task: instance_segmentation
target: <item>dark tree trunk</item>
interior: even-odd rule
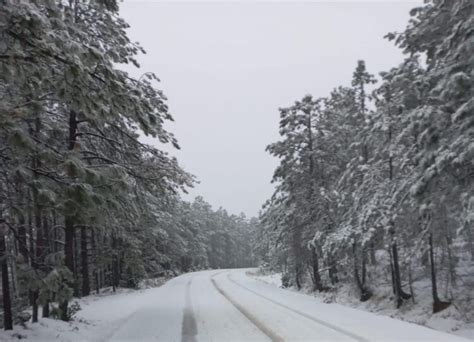
[[[35,246],[35,250],[34,257],[32,254],[32,266],[36,273],[40,269],[40,265],[43,257],[43,247],[42,220],[42,207],[38,200],[38,191],[33,184],[31,194],[32,194],[34,223],[34,229],[36,233]],[[39,289],[37,288],[33,288],[31,293],[32,307],[32,322],[34,323],[38,322],[38,312],[39,310],[38,305]],[[42,166],[36,152],[32,158],[31,166],[33,171],[33,179],[36,181],[40,178],[36,170]],[[34,128],[30,129],[30,134],[37,139],[41,129],[41,121],[39,116],[36,116],[34,123]]]
[[[99,276],[100,268],[99,264],[98,251],[96,247],[96,240],[97,238],[95,230],[91,230],[91,247],[94,257],[94,261],[93,272],[95,280],[95,284],[96,294],[99,294],[100,290],[100,283]]]
[[[118,276],[119,282],[121,281],[124,273],[124,256],[123,251],[120,255],[118,262]],[[189,262],[188,260],[189,265],[188,269],[191,269],[193,260],[192,257],[188,257]]]
[[[43,271],[47,272],[50,270],[48,265],[45,263],[45,259],[46,255],[50,253],[52,248],[53,248],[49,241],[50,241],[50,229],[49,222],[46,214],[43,214],[42,234],[43,240],[42,246],[43,250],[42,261],[42,267]],[[47,299],[42,308],[42,317],[46,317],[45,318],[49,317],[50,312],[49,303],[49,299],[48,301]]]
[[[320,278],[319,269],[319,260],[316,247],[312,247],[312,259],[313,279],[313,290],[316,291],[322,291],[321,276]]]
[[[34,217],[34,203],[32,203],[32,197],[30,192],[28,192],[28,204],[27,208],[28,216],[29,243],[29,251],[30,261],[31,267],[35,270],[37,270],[36,245],[35,237],[36,233],[37,233],[33,223]],[[32,322],[38,322],[37,290],[30,288],[29,291],[29,297],[30,303],[32,307]]]
[[[362,282],[363,286],[365,287],[367,276],[367,260],[366,253],[365,249],[362,249],[362,276],[361,274]]]
[[[10,292],[9,279],[8,262],[7,258],[6,243],[5,239],[6,229],[5,225],[3,223],[3,219],[0,218],[0,256],[1,264],[2,284],[3,306],[3,310],[4,330],[13,330],[12,309]]]
[[[99,275],[99,289],[104,288],[102,287],[106,286],[106,266],[102,267],[99,270],[98,277]]]
[[[436,273],[434,255],[433,239],[433,235],[431,232],[429,235],[429,254],[430,258],[431,278],[432,286],[433,308],[433,313],[436,313],[441,311],[447,308],[451,303],[449,302],[444,302],[439,299],[437,287]]]
[[[81,259],[80,237],[79,233],[81,233],[76,229],[74,229],[74,281],[73,296],[77,298],[81,296],[79,277],[79,262]]]
[[[115,289],[119,287],[120,282],[119,265],[118,258],[116,255],[115,258],[112,264],[112,274],[113,286]]]
[[[339,280],[338,281],[337,269],[336,265],[332,257],[329,257],[328,261],[329,267],[329,271],[328,269],[329,275],[329,277],[331,281],[332,286],[333,285],[337,284]]]
[[[70,216],[65,216],[65,244],[64,248],[65,252],[65,265],[71,273],[72,279],[74,279],[74,235],[74,218]],[[64,322],[69,320],[68,313],[68,300],[62,302],[60,306],[61,312],[61,318]],[[74,281],[68,281],[66,285],[70,287],[70,288],[74,288]]]
[[[391,245],[390,247],[392,284],[395,297],[398,309],[402,305],[404,300],[411,298],[411,295],[404,292],[402,288],[400,267],[399,263],[398,250],[397,244],[395,238],[395,222],[390,218],[389,227],[389,231],[391,235]],[[393,157],[389,154],[387,162],[388,162],[389,176],[389,181],[392,182],[395,172]],[[393,131],[392,133],[391,119],[392,115],[390,109],[388,112],[389,121],[388,130],[388,148],[391,149]],[[387,103],[391,104],[392,93],[389,91],[385,94]]]
[[[365,281],[365,272],[366,274],[365,267],[365,258],[363,255],[362,260],[362,280],[359,273],[358,259],[357,256],[357,247],[355,242],[354,241],[353,247],[354,269],[354,277],[356,281],[356,283],[360,292],[360,299],[363,303],[364,302],[370,299],[372,295],[372,294],[366,286]]]
[[[301,276],[302,278],[301,247],[300,243],[301,239],[301,231],[300,227],[295,227],[293,230],[293,251],[295,267],[295,282],[297,289],[301,289],[302,285],[302,281]]]
[[[32,263],[35,270],[39,270],[43,257],[44,252],[43,245],[44,240],[42,232],[42,224],[41,211],[36,194],[33,196],[34,200],[34,215],[35,219],[36,241],[36,245],[35,256]],[[32,322],[34,323],[38,322],[39,312],[38,314],[39,309],[38,305],[39,289],[35,288],[31,293],[32,305]]]
[[[55,210],[53,210],[52,213],[52,226],[53,228],[51,234],[52,232],[52,240],[53,238],[52,245],[52,252],[54,253],[58,252],[59,249],[60,251],[60,247],[58,245],[58,229],[57,218],[57,214]]]
[[[75,277],[75,272],[74,268],[75,264],[74,255],[75,219],[71,213],[65,213],[65,243],[64,247],[65,257],[65,265],[71,273],[73,280]],[[75,110],[71,110],[69,114],[69,120],[68,149],[70,151],[74,150],[76,144],[77,132],[77,123]],[[68,301],[66,300],[60,304],[61,318],[64,322],[69,320],[68,309]],[[74,280],[66,282],[66,285],[74,289],[75,287]]]
[[[370,261],[371,265],[376,265],[376,253],[375,243],[373,242],[371,242],[370,247]]]
[[[44,318],[48,318],[50,315],[50,307],[49,302],[46,302],[42,307],[42,317]]]
[[[395,277],[394,273],[393,258],[392,251],[390,247],[388,251],[390,258],[389,257],[390,265],[390,271],[391,275],[392,291],[395,296],[396,292]]]
[[[95,273],[95,280],[96,294],[99,294],[100,292],[100,270],[98,269],[96,269],[94,273]]]
[[[431,274],[432,290],[432,294],[434,305],[435,306],[440,302],[437,289],[436,273],[434,259],[433,242],[432,233],[430,233],[429,236],[429,248],[430,266]]]
[[[118,288],[118,280],[119,282],[118,275],[118,256],[117,239],[114,237],[112,237],[112,249],[113,257],[111,266],[111,270],[112,282],[113,290],[115,293],[117,286]]]
[[[81,263],[82,285],[82,295],[87,297],[90,293],[90,288],[89,269],[88,250],[87,235],[87,231],[85,227],[81,227]]]
[[[27,263],[29,262],[27,238],[27,232],[25,218],[23,214],[24,213],[19,213],[18,216],[18,248],[24,262]]]
[[[32,311],[32,321],[33,323],[37,323],[39,314],[38,316],[39,311],[38,302],[38,290],[34,290],[32,291],[31,292]]]
[[[400,269],[399,265],[398,250],[397,245],[395,241],[393,241],[391,246],[393,259],[393,274],[392,272],[393,277],[392,282],[394,285],[394,291],[396,298],[397,308],[401,307],[404,300],[411,298],[410,294],[404,292],[402,288],[401,281]]]

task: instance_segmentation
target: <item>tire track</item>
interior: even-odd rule
[[[292,308],[286,305],[276,301],[249,288],[237,282],[231,278],[230,273],[226,276],[231,282],[240,287],[274,304],[284,308],[290,311],[306,318],[326,327],[345,335],[356,340],[360,342],[368,342],[368,339],[365,338],[327,322],[316,318],[310,315],[298,310]]]
[[[186,283],[185,298],[185,305],[183,309],[182,332],[182,337],[181,342],[196,342],[197,326],[194,312],[191,299],[190,288],[192,282],[192,278]]]
[[[241,313],[254,325],[268,337],[274,342],[284,342],[284,339],[269,328],[264,324],[249,311],[246,309],[231,297],[230,298],[229,294],[220,287],[213,277],[223,272],[219,272],[211,277],[211,281],[213,285],[220,294],[227,300]]]

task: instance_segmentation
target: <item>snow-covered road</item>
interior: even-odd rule
[[[77,314],[74,322],[68,323],[51,319],[44,319],[25,328],[17,326],[14,332],[0,332],[0,341],[16,341],[20,337],[35,341],[147,341],[185,342],[200,341],[472,341],[413,324],[346,307],[338,304],[326,304],[311,296],[279,288],[255,279],[245,273],[249,270],[235,270],[205,271],[186,274],[173,279],[160,287],[136,291],[123,290],[113,295],[105,293],[82,298],[79,302],[82,308]]]
[[[199,341],[381,341],[420,341],[460,341],[464,339],[416,325],[334,304],[325,304],[313,297],[277,288],[254,279],[247,275],[245,270],[228,270],[224,271],[206,271],[187,274],[174,279],[158,289],[144,291],[133,301],[134,305],[115,308],[119,310],[130,310],[129,314],[107,327],[112,331],[101,339],[115,341],[122,340]]]

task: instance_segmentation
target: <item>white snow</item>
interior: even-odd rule
[[[254,279],[246,274],[248,269],[194,272],[175,278],[158,288],[134,291],[123,291],[113,295],[90,296],[79,301],[82,308],[74,322],[68,323],[42,318],[38,324],[28,324],[26,328],[16,327],[13,332],[0,332],[0,341],[14,341],[19,335],[33,341],[153,341],[268,341],[270,335],[275,340],[293,341],[297,340],[384,341],[416,340],[435,341],[461,341],[465,339],[413,324],[335,304],[326,304],[314,297],[282,289]],[[276,282],[276,276],[267,277],[268,282]],[[186,330],[185,339],[181,334]]]
[[[181,341],[181,331],[182,309],[184,298],[175,294],[183,290],[182,284],[174,279],[161,287],[134,291],[130,290],[122,290],[115,294],[109,294],[94,295],[83,298],[78,301],[82,309],[77,313],[74,322],[66,323],[58,320],[41,318],[39,322],[35,324],[29,323],[26,328],[16,326],[13,332],[0,332],[0,341],[13,340],[20,337],[39,342],[56,340],[61,341],[97,341],[141,339],[141,340],[154,339],[159,335],[161,340],[172,341]]]
[[[338,287],[336,291],[319,293],[312,292],[310,288],[303,288],[300,292],[315,296],[324,303],[336,303],[340,304],[361,310],[373,312],[378,315],[382,315],[425,326],[437,330],[468,338],[474,340],[474,323],[466,323],[463,319],[463,310],[460,311],[456,303],[447,309],[437,314],[432,313],[432,303],[431,292],[429,280],[424,279],[413,283],[416,294],[416,303],[407,302],[402,309],[396,309],[393,302],[391,288],[389,285],[385,286],[379,286],[376,290],[372,299],[366,302],[359,302],[357,290],[349,284],[345,284]],[[281,288],[282,286],[281,273],[264,273],[260,270],[249,272],[250,276],[262,282]],[[293,287],[285,290],[296,292],[298,291]],[[467,295],[457,294],[460,297],[469,299]]]

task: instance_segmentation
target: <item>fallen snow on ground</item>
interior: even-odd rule
[[[257,277],[259,280],[271,285],[277,286],[278,287],[282,287],[282,274],[280,273],[272,273],[268,274],[259,274]],[[251,271],[250,274],[254,275]]]
[[[104,289],[102,293],[85,297],[74,301],[78,302],[81,309],[75,316],[74,320],[70,322],[65,322],[58,320],[46,318],[40,318],[39,323],[27,323],[25,327],[19,326],[15,326],[13,331],[0,331],[0,341],[26,339],[34,341],[43,342],[56,340],[61,341],[104,341],[109,340],[124,322],[128,321],[137,310],[148,305],[150,301],[160,289],[155,287],[164,283],[164,279],[150,281],[143,285],[141,290],[119,289],[114,293],[111,289]]]
[[[377,288],[372,299],[366,302],[359,302],[357,289],[350,285],[343,285],[338,287],[336,291],[321,293],[314,293],[308,286],[299,291],[294,288],[289,288],[288,291],[299,292],[312,295],[327,303],[336,303],[394,318],[421,325],[440,331],[447,332],[474,340],[474,323],[469,322],[466,318],[462,310],[458,310],[456,303],[440,313],[433,314],[432,309],[430,281],[424,281],[414,282],[416,297],[416,303],[408,302],[399,310],[395,308],[392,298],[391,288],[389,286]],[[248,273],[253,277],[261,282],[278,287],[282,288],[282,273],[263,273],[259,270]]]
[[[18,327],[12,332],[0,332],[0,341],[13,341],[23,338],[38,342],[49,341],[189,341],[356,341],[468,341],[459,337],[398,320],[334,303],[328,304],[317,298],[293,291],[288,291],[255,279],[247,275],[248,269],[234,270],[218,270],[189,273],[175,278],[160,287],[131,291],[122,290],[115,294],[106,293],[87,297],[79,300],[82,310],[77,313],[75,322],[68,323],[42,318],[39,323],[29,324],[24,328]],[[273,285],[276,281],[275,275],[264,278]]]

